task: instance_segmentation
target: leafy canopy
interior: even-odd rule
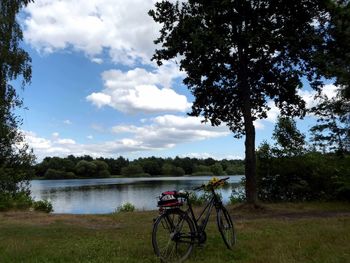
[[[306,0],[297,1],[269,0],[238,0],[234,1],[220,0],[190,0],[186,2],[177,2],[163,1],[156,3],[156,8],[149,13],[157,23],[162,24],[159,38],[154,42],[160,45],[153,57],[161,66],[163,60],[176,59],[182,70],[186,71],[187,75],[184,82],[196,97],[192,107],[192,115],[202,115],[215,126],[224,121],[237,136],[244,134],[244,102],[247,102],[252,114],[252,119],[265,118],[269,108],[267,103],[268,99],[273,99],[275,103],[281,110],[282,115],[297,116],[303,116],[305,103],[297,93],[298,89],[302,87],[303,78],[308,80],[314,88],[321,86],[321,74],[320,65],[328,46],[334,39],[329,38],[331,24],[333,17],[329,17],[329,11],[332,1]],[[328,77],[335,73],[327,70]]]
[[[29,178],[30,174],[28,169],[34,160],[34,156],[27,145],[24,141],[24,136],[19,130],[19,125],[21,125],[21,119],[13,113],[14,109],[22,106],[22,100],[18,95],[15,88],[11,83],[18,78],[22,76],[22,87],[27,83],[29,83],[31,78],[31,60],[28,54],[19,45],[23,38],[22,30],[16,19],[16,16],[22,8],[28,4],[31,0],[1,0],[0,5],[0,192],[8,192],[15,193],[26,188],[25,181]]]

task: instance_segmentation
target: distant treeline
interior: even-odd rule
[[[97,178],[102,178],[119,175],[127,177],[140,176],[177,176],[190,175],[194,176],[203,175],[240,175],[244,174],[244,160],[215,160],[212,158],[200,159],[187,157],[183,158],[178,157],[174,158],[163,158],[155,157],[141,158],[131,161],[121,156],[117,158],[93,158],[87,155],[79,157],[70,155],[64,158],[58,157],[47,157],[40,163],[35,166],[35,171],[36,177],[51,179]]]

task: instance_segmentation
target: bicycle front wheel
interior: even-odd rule
[[[228,249],[232,249],[236,242],[236,236],[232,220],[228,212],[225,207],[221,206],[217,211],[217,224],[222,237],[224,242],[226,245]]]
[[[167,211],[165,213],[158,217],[154,224],[152,235],[152,243],[154,250],[155,254],[160,258],[162,262],[183,262],[190,254],[193,248],[194,240],[194,227],[192,221],[188,216],[188,215],[180,210],[173,210]]]

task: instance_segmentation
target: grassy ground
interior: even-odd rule
[[[329,262],[350,262],[350,205],[346,203],[302,203],[300,204],[275,204],[265,205],[264,209],[253,211],[247,208],[230,207],[229,211],[235,219],[238,243],[233,251],[227,250],[217,230],[214,216],[207,230],[208,239],[204,249],[196,246],[188,262],[247,262],[256,263]],[[124,262],[159,262],[153,253],[151,242],[152,219],[157,216],[157,211],[145,212],[123,213],[109,215],[52,215],[30,212],[12,212],[0,213],[0,263],[29,262]]]

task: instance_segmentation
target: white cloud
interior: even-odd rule
[[[177,111],[184,112],[188,110],[191,105],[185,96],[177,93],[170,88],[173,80],[184,75],[174,64],[169,63],[151,72],[149,72],[142,68],[137,68],[124,72],[117,70],[111,70],[103,72],[102,76],[104,83],[104,89],[100,92],[94,92],[85,98],[98,107],[109,106],[126,113],[143,112],[151,113],[154,112]]]
[[[202,153],[188,153],[190,154],[181,155],[181,157],[187,157],[201,159],[212,158],[216,160],[221,160],[225,159],[230,160],[237,160],[237,159],[241,160],[245,159],[241,156],[237,155],[224,155],[220,154]]]
[[[52,132],[52,137],[54,138],[58,138],[59,137],[59,133],[58,132],[54,132],[53,134]]]
[[[76,142],[74,140],[70,139],[60,139],[56,142],[61,145],[76,144]]]
[[[91,135],[86,136],[87,139],[92,140],[94,137]]]
[[[103,63],[103,59],[99,58],[92,58],[91,61],[97,64],[102,64]]]
[[[298,95],[302,97],[306,104],[306,108],[309,109],[315,106],[319,103],[319,99],[314,98],[316,97],[317,92],[313,90],[309,90],[301,89],[303,90],[298,90]],[[275,123],[277,119],[277,117],[280,113],[280,110],[276,107],[274,102],[271,100],[267,103],[270,108],[270,109],[267,113],[267,118],[266,120],[270,122]],[[328,98],[332,98],[336,96],[338,91],[338,89],[335,85],[331,84],[328,84],[324,86],[322,90],[322,94],[327,96]]]
[[[152,149],[160,149],[171,148],[178,144],[183,143],[200,140],[202,140],[229,135],[231,133],[226,126],[213,127],[210,125],[201,123],[202,118],[192,117],[183,117],[172,115],[164,115],[151,119],[152,124],[143,126],[125,125],[118,125],[113,127],[112,130],[115,133],[128,133],[132,135],[133,140],[139,142],[146,147]]]
[[[111,103],[111,96],[107,95],[103,93],[93,93],[86,97],[87,100],[91,102],[99,108],[103,106],[108,105]]]
[[[82,51],[94,61],[98,63],[96,56],[102,53],[104,49],[107,49],[112,60],[117,63],[130,64],[140,61],[145,64],[149,64],[151,55],[154,51],[154,45],[153,41],[157,36],[159,31],[159,27],[146,12],[154,7],[155,0],[130,0],[126,1],[122,0],[63,0],[59,1],[45,0],[37,0],[33,3],[29,4],[26,10],[28,17],[24,20],[25,27],[24,34],[25,40],[38,50],[48,53],[63,49],[72,48],[78,51]]]
[[[24,132],[24,134],[26,138],[27,141],[31,147],[35,147],[35,149],[42,150],[48,149],[52,147],[51,141],[47,139],[43,138],[37,137],[35,133],[31,132]]]
[[[49,139],[43,138],[32,132],[25,132],[27,142],[33,149],[39,160],[47,156],[65,156],[69,154],[79,155],[83,155],[87,154],[96,157],[102,156],[107,157],[113,157],[124,153],[128,154],[143,151],[152,151],[172,148],[179,144],[219,137],[230,135],[230,131],[225,126],[213,127],[207,124],[201,123],[201,118],[189,117],[182,117],[171,115],[165,115],[148,120],[152,124],[143,126],[123,125],[119,125],[112,128],[112,132],[124,135],[122,139],[111,140],[101,143],[81,144],[70,138],[60,138],[60,134],[56,133]]]

